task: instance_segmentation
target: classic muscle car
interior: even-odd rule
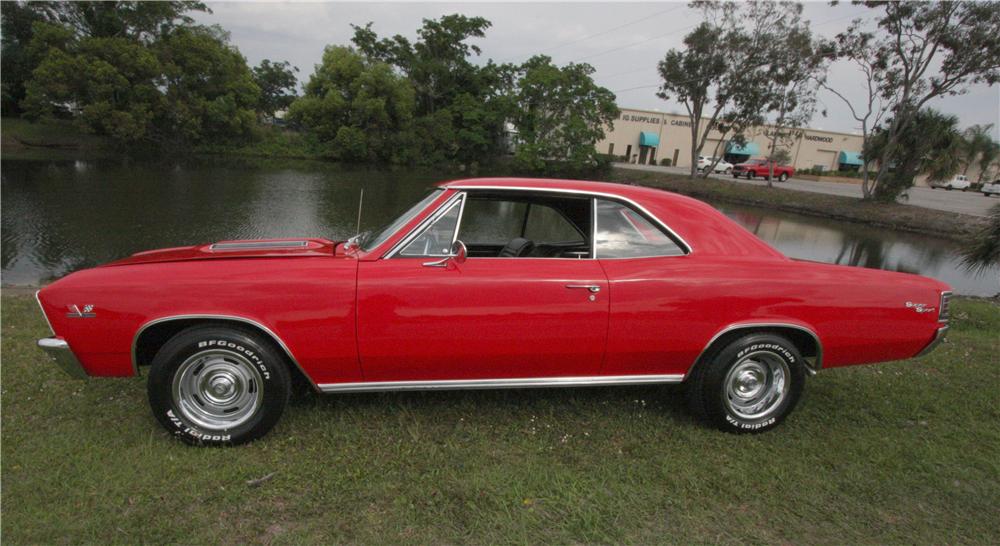
[[[655,189],[571,180],[475,179],[442,183],[388,226],[339,242],[313,238],[223,242],[142,252],[102,266],[75,272],[41,289],[36,296],[55,336],[38,341],[68,371],[77,377],[148,375],[148,398],[156,419],[181,440],[202,445],[237,444],[260,437],[278,422],[296,383],[323,393],[428,389],[464,389],[686,383],[692,409],[710,424],[730,432],[760,432],[777,426],[797,404],[807,376],[828,368],[909,358],[923,354],[940,342],[948,327],[949,286],[923,276],[790,260],[705,203]]]

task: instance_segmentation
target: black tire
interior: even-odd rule
[[[754,172],[752,171],[747,171],[746,176],[747,180],[753,180],[755,176]]]
[[[798,402],[804,388],[806,374],[801,355],[795,346],[785,337],[769,333],[756,333],[744,336],[708,354],[696,365],[689,378],[687,387],[688,401],[693,413],[710,425],[729,433],[759,433],[775,428],[788,416]],[[781,372],[783,379],[779,383],[773,374],[768,376],[762,391],[770,393],[772,384],[776,393],[770,396],[772,403],[753,416],[741,414],[737,408],[741,401],[728,394],[732,386],[745,384],[737,381],[739,371],[755,362],[747,355],[757,355],[757,362],[766,363],[760,367],[766,369],[768,362]],[[738,374],[731,377],[731,372]]]
[[[788,178],[788,174],[787,173],[783,173],[779,176],[778,180],[781,182],[785,182]]]
[[[153,359],[147,386],[149,402],[154,416],[165,429],[187,444],[206,446],[238,445],[260,438],[278,422],[289,400],[291,383],[285,357],[266,339],[250,329],[219,325],[203,325],[185,329],[164,344]],[[226,392],[199,390],[206,387],[212,377],[218,381],[211,386]],[[213,405],[209,395],[233,396]],[[203,373],[212,373],[216,375],[198,377]],[[175,385],[179,393],[175,397]]]

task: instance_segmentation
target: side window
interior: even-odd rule
[[[584,243],[584,236],[563,216],[554,209],[548,206],[534,204],[529,208],[525,228],[525,237],[534,241],[553,243]]]
[[[596,214],[597,223],[596,236],[596,253],[598,258],[627,258],[683,255],[684,251],[668,236],[660,229],[636,211],[620,203],[601,199],[596,199]]]
[[[449,255],[453,242],[461,211],[462,199],[453,203],[448,211],[438,218],[419,235],[404,247],[398,254],[403,257],[441,257]]]
[[[461,228],[460,238],[466,245],[503,245],[512,239],[521,236],[527,204],[520,202],[495,199],[469,198],[465,206]]]

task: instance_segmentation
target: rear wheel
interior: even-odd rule
[[[781,182],[785,182],[788,178],[788,174],[787,173],[783,173],[779,176],[778,180]]]
[[[284,358],[264,338],[249,330],[226,326],[196,326],[182,331],[165,343],[154,358],[148,381],[148,397],[154,415],[164,428],[186,443],[200,445],[235,445],[251,441],[264,435],[276,424],[288,402],[291,382]]]
[[[726,432],[739,433],[757,433],[772,429],[782,422],[794,408],[804,388],[805,374],[802,358],[795,346],[783,336],[766,333],[758,333],[744,336],[710,354],[692,371],[688,388],[689,402],[694,413],[710,424]]]

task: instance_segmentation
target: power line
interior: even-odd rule
[[[698,25],[697,24],[673,30],[667,33],[636,42],[597,53],[578,58],[570,62],[575,63],[583,60],[601,56],[614,52],[629,48],[663,38],[673,35]]]

